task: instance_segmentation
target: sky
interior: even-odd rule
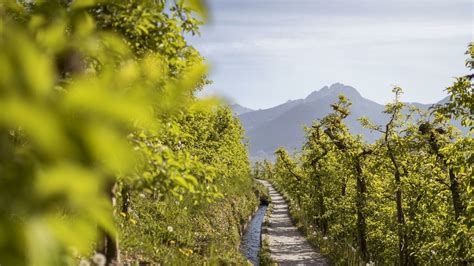
[[[313,91],[337,82],[355,87],[365,97],[382,104],[392,100],[391,88],[396,84],[404,89],[403,101],[429,103],[437,102],[447,95],[443,90],[453,83],[454,77],[469,73],[465,65],[467,45],[473,41],[473,23],[474,1],[470,0],[208,0],[211,21],[201,29],[201,36],[190,38],[190,43],[202,53],[210,65],[210,78],[214,83],[205,88],[201,95],[217,95],[244,106],[255,109],[264,109],[295,99],[303,98]]]

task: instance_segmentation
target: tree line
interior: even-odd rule
[[[474,102],[472,74],[456,78],[455,84],[446,89],[451,98],[447,103],[435,106],[425,111],[401,102],[402,89],[398,87],[393,88],[394,100],[385,107],[384,113],[388,115],[388,122],[379,126],[363,116],[359,119],[363,127],[380,133],[380,138],[374,143],[365,143],[361,135],[355,135],[350,132],[344,121],[350,114],[351,103],[343,94],[332,106],[332,112],[305,129],[306,141],[300,151],[292,155],[282,147],[275,152],[276,162],[256,162],[254,169],[254,177],[272,180],[289,198],[292,204],[292,212],[307,233],[315,234],[314,241],[334,263],[365,263],[409,265],[429,264],[446,265],[452,264],[467,265],[474,262],[473,237],[473,184],[474,142],[472,138]],[[474,48],[471,44],[467,53],[469,57],[465,64],[469,69],[473,69]],[[451,124],[452,119],[457,119],[470,131],[465,135]]]

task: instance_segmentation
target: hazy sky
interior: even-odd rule
[[[209,0],[211,20],[202,30],[201,38],[191,38],[191,43],[201,51],[211,65],[211,78],[215,83],[205,89],[205,94],[218,94],[250,108],[267,108],[292,99],[303,98],[312,91],[339,81],[357,88],[363,96],[380,103],[390,101],[392,85],[399,85],[406,91],[403,100],[429,103],[437,101],[445,96],[443,90],[453,82],[453,77],[469,72],[464,66],[466,45],[473,40],[473,23],[474,1],[470,0]]]

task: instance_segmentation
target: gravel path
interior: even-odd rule
[[[277,192],[269,182],[264,180],[259,180],[263,185],[269,189],[269,193],[272,201],[273,209],[269,220],[269,224],[267,230],[270,251],[272,260],[280,265],[328,265],[327,260],[322,255],[315,251],[308,241],[303,236],[293,224],[290,218],[288,206],[281,194]]]

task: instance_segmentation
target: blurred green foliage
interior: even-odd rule
[[[240,215],[247,214],[254,202],[245,190],[251,186],[246,148],[242,142],[242,129],[227,109],[218,106],[216,100],[198,100],[192,95],[210,81],[206,80],[206,68],[199,53],[185,42],[184,34],[198,34],[198,27],[206,17],[204,2],[197,0],[182,1],[120,0],[64,0],[2,1],[0,7],[0,133],[0,265],[57,265],[76,264],[78,258],[92,254],[104,231],[110,243],[117,235],[127,235],[125,245],[144,237],[142,227],[132,229],[115,226],[125,221],[142,226],[146,223],[159,232],[160,221],[138,218],[148,215],[165,210],[177,201],[191,209],[229,196],[246,202]],[[144,195],[146,201],[135,204],[138,195]],[[111,257],[106,259],[120,260],[118,253]],[[239,227],[239,219],[229,225]],[[156,261],[164,258],[152,256]]]

